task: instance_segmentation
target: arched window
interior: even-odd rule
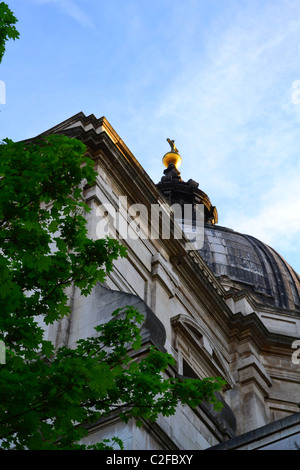
[[[231,388],[236,384],[230,372],[228,363],[222,353],[218,349],[217,345],[212,342],[207,334],[199,323],[195,319],[184,314],[179,314],[171,319],[173,335],[173,347],[174,353],[177,358],[177,366],[178,374],[183,376],[202,379],[206,377],[222,377],[227,383],[225,390]]]

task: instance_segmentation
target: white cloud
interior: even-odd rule
[[[295,252],[300,250],[300,192],[299,175],[300,165],[280,178],[270,191],[263,195],[260,206],[256,206],[255,215],[248,217],[246,212],[241,214],[230,222],[234,225],[234,229],[242,233],[250,234],[261,240],[271,246],[281,250]]]
[[[55,4],[62,9],[65,13],[71,17],[77,22],[83,26],[86,27],[93,27],[93,23],[90,18],[85,12],[85,11],[76,4],[74,0],[34,0],[36,3],[41,4],[51,3]]]

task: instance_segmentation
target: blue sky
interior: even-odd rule
[[[169,148],[166,138],[174,139],[182,157],[181,174],[184,180],[193,179],[199,182],[199,187],[208,194],[219,213],[219,224],[257,237],[277,250],[300,273],[300,5],[298,0],[136,0],[6,0],[18,19],[19,40],[9,42],[0,69],[0,79],[6,83],[6,103],[0,105],[0,139],[7,137],[18,140],[35,136],[80,111],[100,117],[105,116],[155,182],[160,180],[163,170],[161,159]]]

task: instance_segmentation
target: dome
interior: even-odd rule
[[[228,228],[214,225],[206,225],[204,233],[204,243],[203,247],[199,252],[202,257],[217,277],[229,278],[240,289],[244,289],[252,293],[259,303],[276,307],[293,310],[300,310],[300,277],[282,257],[273,249],[254,237],[236,232]]]
[[[182,180],[180,173],[172,160],[164,162],[168,165],[160,182],[156,185],[171,205],[177,203],[182,206],[191,203],[193,207],[198,204],[204,204],[204,214],[205,224],[203,248],[198,252],[217,277],[225,282],[230,279],[230,285],[239,290],[246,290],[254,297],[256,301],[267,306],[292,310],[300,311],[300,277],[284,259],[272,248],[252,236],[239,233],[231,229],[216,225],[218,221],[218,213],[216,207],[212,205],[207,195],[198,187],[198,183],[190,179],[186,182]],[[178,152],[173,140],[167,139],[171,146],[173,151]]]

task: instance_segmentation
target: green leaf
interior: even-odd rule
[[[0,338],[5,344],[7,360],[5,367],[0,367],[0,448],[33,449],[84,449],[86,445],[79,443],[87,433],[86,423],[108,416],[112,410],[120,410],[120,418],[125,421],[134,418],[140,427],[147,420],[155,421],[159,415],[169,416],[175,413],[178,403],[196,408],[203,400],[211,401],[218,410],[220,406],[214,392],[222,390],[223,382],[212,378],[201,381],[175,379],[167,371],[176,364],[172,356],[152,348],[140,351],[142,343],[141,328],[145,318],[133,306],[127,306],[112,313],[110,321],[95,328],[95,336],[56,350],[53,344],[46,339],[43,324],[51,325],[71,314],[67,288],[73,285],[83,296],[89,294],[98,281],[103,282],[119,256],[126,256],[126,248],[117,241],[107,238],[95,241],[88,238],[85,218],[82,211],[86,208],[81,199],[80,185],[86,178],[91,185],[95,183],[94,162],[86,156],[86,147],[75,139],[55,135],[28,143],[5,141],[0,148]],[[116,438],[97,444],[92,449],[104,449],[123,444]]]

